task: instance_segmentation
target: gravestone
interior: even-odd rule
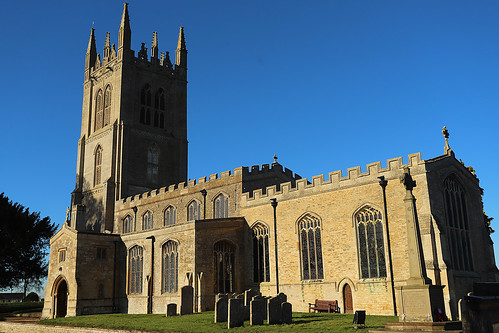
[[[181,288],[181,300],[180,313],[181,315],[192,314],[193,312],[193,304],[194,288],[191,286],[185,286]]]
[[[266,319],[266,315],[267,309],[266,307],[267,303],[267,299],[261,296],[258,295],[253,297],[250,303],[250,325],[263,325],[264,320]]]
[[[283,303],[281,298],[279,297],[271,297],[268,301],[268,308],[267,312],[268,324],[272,325],[273,324],[280,324],[281,322],[281,304]]]
[[[166,317],[175,316],[177,315],[177,304],[175,303],[168,303],[167,306]]]
[[[287,302],[285,302],[281,304],[281,322],[284,324],[291,324],[292,322],[292,304]]]
[[[250,303],[254,296],[260,295],[260,292],[257,291],[253,289],[249,289],[244,292],[244,306],[250,306]]]
[[[243,310],[244,299],[240,298],[233,298],[228,300],[228,328],[243,326],[244,322],[244,308]]]
[[[280,293],[276,296],[280,299],[281,299],[282,302],[287,302],[287,295],[283,293]]]
[[[216,301],[215,306],[215,323],[223,322],[227,322],[228,318],[228,298],[226,297],[221,297]]]

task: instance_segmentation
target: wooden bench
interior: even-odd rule
[[[316,298],[315,303],[309,303],[309,313],[312,310],[319,312],[337,313],[341,312],[340,311],[340,308],[338,306],[338,301],[334,300],[335,301],[325,300],[321,300],[317,299]]]

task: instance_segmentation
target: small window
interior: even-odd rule
[[[176,211],[175,207],[171,206],[170,206],[165,210],[164,215],[164,226],[173,225],[176,223]]]
[[[66,249],[60,249],[58,252],[58,256],[59,262],[64,262],[66,257]]]
[[[227,218],[228,216],[228,200],[226,196],[222,194],[221,194],[216,197],[214,204],[215,208],[215,218]]]
[[[104,247],[97,247],[96,258],[99,260],[105,260],[106,258],[107,253],[106,252],[106,248]]]
[[[123,219],[123,233],[127,233],[134,232],[135,230],[135,224],[133,218],[129,215]]]
[[[153,229],[153,215],[151,211],[148,211],[144,214],[143,219],[143,230]]]
[[[188,206],[188,221],[195,220],[199,220],[200,218],[199,206],[198,202],[194,200]]]

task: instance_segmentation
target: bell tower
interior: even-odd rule
[[[72,193],[70,226],[81,231],[112,232],[115,201],[123,198],[187,180],[187,52],[183,28],[180,29],[176,52],[175,65],[170,60],[169,52],[158,53],[159,48],[157,31],[153,33],[150,53],[143,42],[136,56],[131,47],[131,33],[127,3],[125,3],[118,35],[118,49],[111,42],[110,33],[106,34],[102,57],[97,53],[94,29],[92,28],[85,58],[81,134],[78,144],[76,187]]]

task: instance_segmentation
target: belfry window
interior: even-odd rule
[[[234,275],[234,254],[235,250],[233,245],[226,241],[220,241],[214,244],[215,284],[215,293],[229,293],[233,292],[234,286],[233,287]]]
[[[96,97],[96,101],[94,126],[94,131],[96,131],[101,128],[102,128],[103,120],[103,94],[101,89],[97,93]]]
[[[102,155],[102,149],[100,145],[99,145],[96,150],[95,152],[94,171],[94,186],[96,186],[100,184],[101,182],[101,175]]]
[[[254,282],[270,282],[270,274],[269,251],[269,228],[262,223],[258,222],[252,229],[253,235],[253,246],[254,276]]]
[[[134,220],[131,215],[127,215],[123,220],[123,233],[127,233],[134,232],[135,230],[135,225]]]
[[[176,223],[176,211],[175,207],[171,206],[169,206],[164,212],[164,226],[173,225]]]
[[[176,293],[178,290],[178,243],[174,241],[169,241],[164,244],[162,249],[163,255],[163,280],[162,293]]]
[[[140,102],[141,106],[140,113],[140,123],[149,125],[150,124],[150,120],[151,96],[151,92],[149,84],[146,84],[141,91],[140,96]]]
[[[471,247],[469,225],[466,203],[466,198],[464,190],[454,176],[450,176],[444,180],[444,191],[446,215],[448,228],[449,241],[451,249],[451,253],[452,267],[457,270],[466,271],[473,271],[473,262],[471,252]]]
[[[147,211],[143,216],[143,224],[142,229],[145,230],[152,229],[153,227],[153,214],[151,211]]]
[[[129,261],[128,259],[129,265],[129,294],[141,294],[142,292],[143,263],[143,248],[136,245],[129,250]]]
[[[103,123],[102,127],[109,125],[110,121],[111,107],[111,86],[107,86],[105,91],[104,98],[104,108],[103,119]]]
[[[200,218],[200,206],[198,202],[194,200],[188,205],[187,209],[187,213],[188,217],[187,219],[188,221],[195,220],[199,220]]]
[[[387,277],[384,247],[384,239],[382,217],[381,212],[371,207],[365,207],[355,215],[355,219],[357,228],[358,246],[359,260],[360,264],[361,278],[378,278]]]
[[[322,250],[321,239],[321,223],[318,218],[309,214],[307,214],[298,221],[298,225],[300,234],[301,258],[302,270],[302,280],[323,279],[324,276],[323,269]]]
[[[214,204],[214,214],[215,218],[227,218],[228,216],[228,201],[227,197],[223,194],[219,194],[215,199]]]
[[[157,146],[156,145],[152,145],[148,150],[147,161],[148,161],[147,168],[147,178],[148,182],[156,183],[158,182],[159,160],[159,150]]]

